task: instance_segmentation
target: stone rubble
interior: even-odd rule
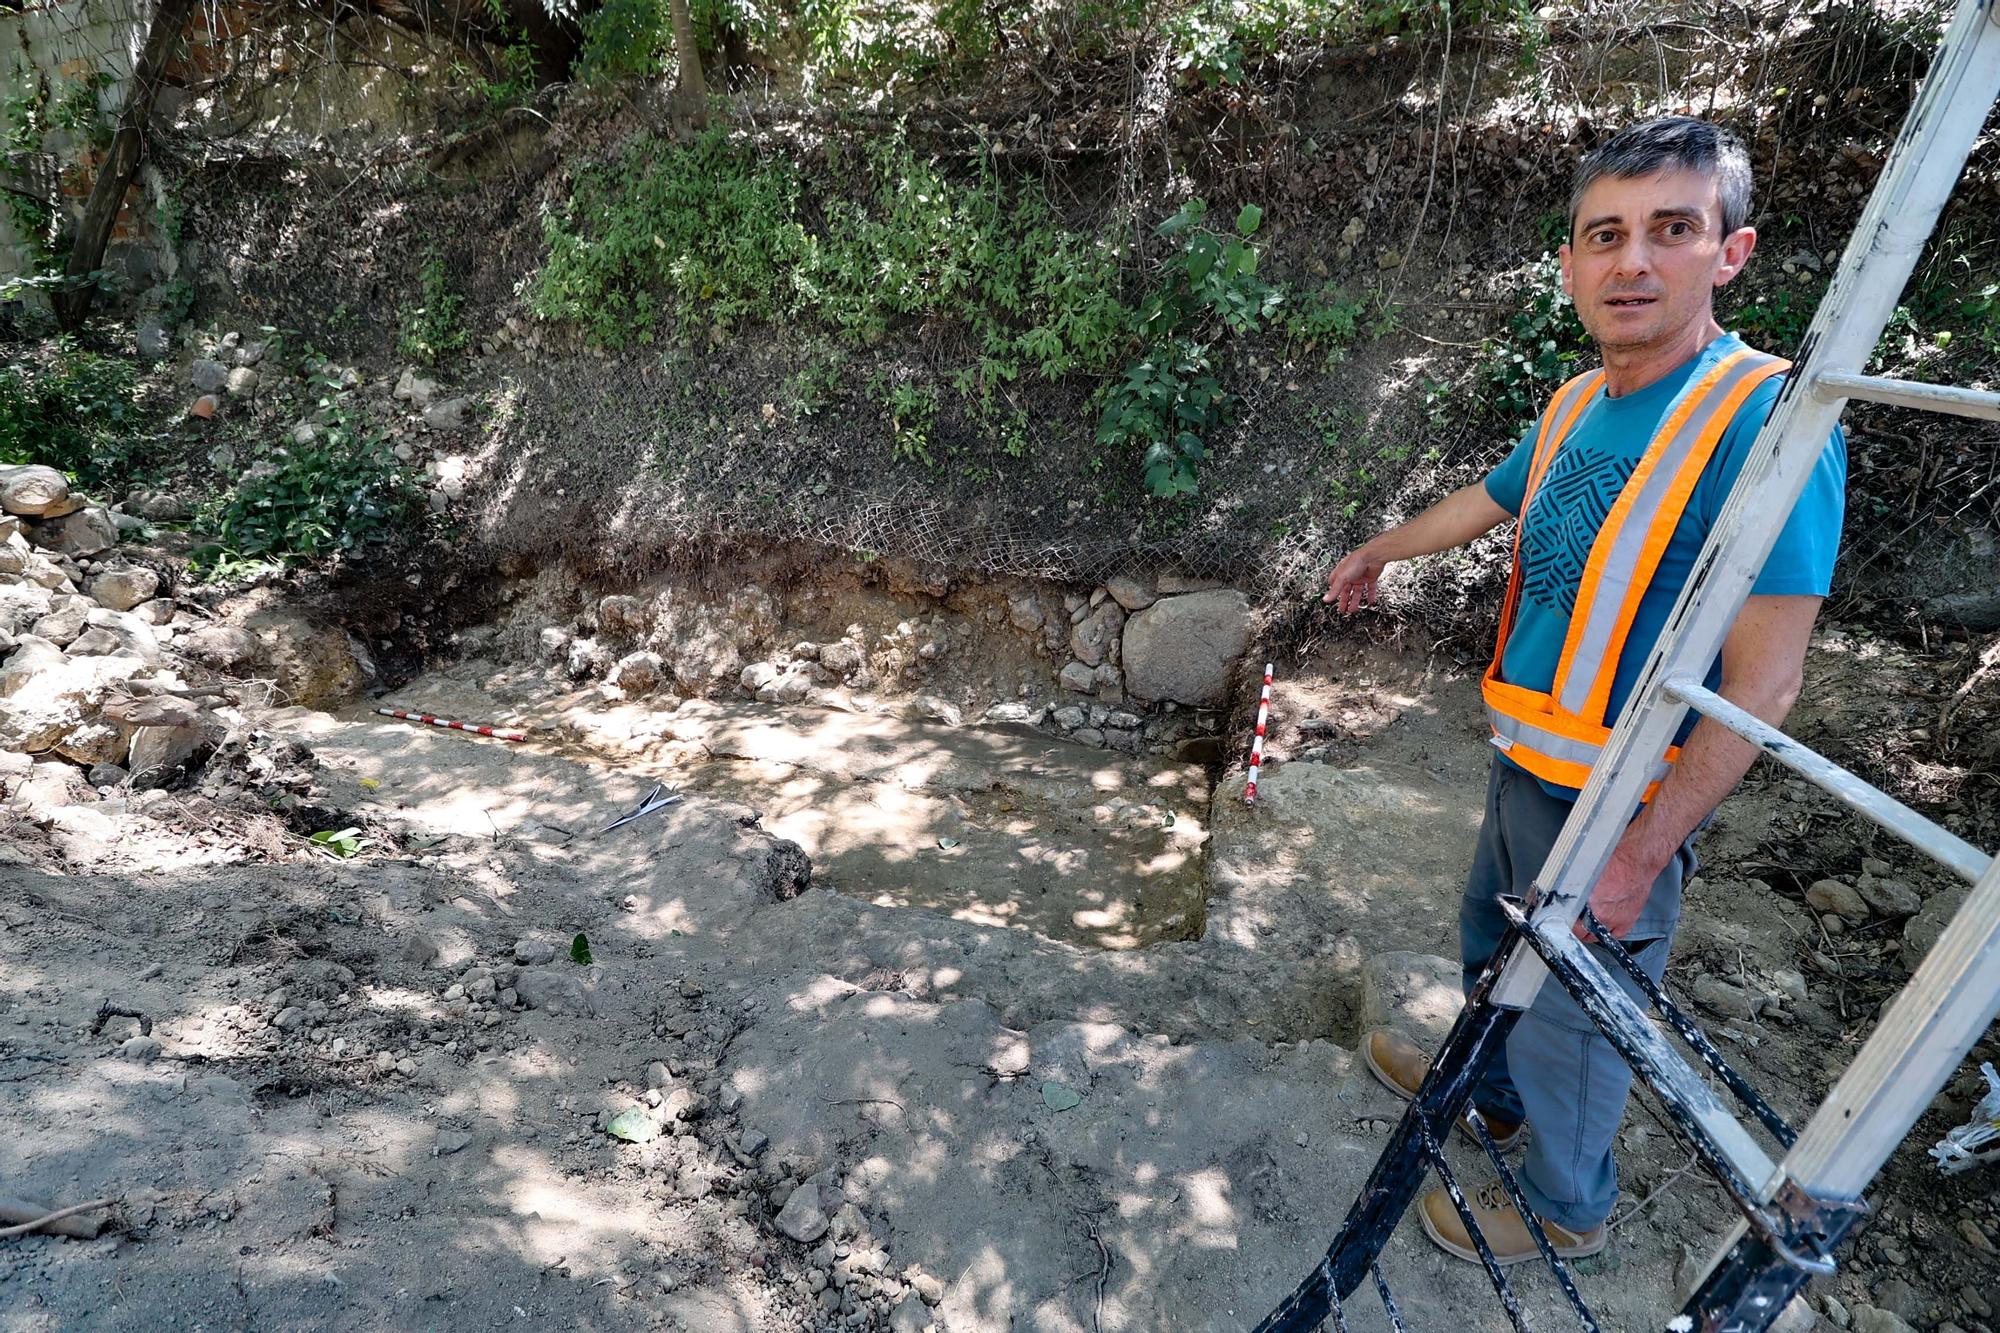
[[[285,765],[265,758],[257,775],[242,772],[267,746],[239,708],[269,691],[241,677],[264,673],[295,698],[324,701],[344,697],[359,681],[347,638],[285,610],[252,613],[247,628],[214,620],[214,611],[181,596],[170,565],[158,551],[121,547],[120,515],[72,491],[60,473],[33,466],[0,468],[0,738],[5,749],[43,758],[28,774],[51,764],[78,764],[103,800],[160,787],[218,755],[224,760],[210,788],[250,796]],[[151,513],[186,509],[142,493],[133,498]],[[83,806],[60,815],[76,831],[93,827]]]
[[[516,606],[489,632],[581,684],[598,681],[607,701],[622,698],[668,712],[687,699],[739,697],[773,705],[890,712],[947,726],[1013,724],[1048,729],[1078,744],[1128,753],[1215,758],[1221,709],[1244,678],[1252,628],[1248,598],[1240,591],[1200,580],[1115,575],[1086,594],[1059,595],[1041,585],[981,589],[963,602],[930,588],[931,610],[803,638],[791,627],[812,622],[814,593],[777,595],[752,581],[717,597],[687,597],[669,583],[602,593],[580,591],[558,571],[544,571],[504,594]],[[979,670],[992,645],[967,653],[973,634],[1001,635],[1044,665],[1043,686],[1021,673],[1018,697],[993,698],[944,683]]]

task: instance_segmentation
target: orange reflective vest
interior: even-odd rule
[[[1558,390],[1541,416],[1515,535],[1513,563],[1495,653],[1481,687],[1496,747],[1531,774],[1558,785],[1581,789],[1610,735],[1606,714],[1614,679],[1634,618],[1704,469],[1742,403],[1761,382],[1788,369],[1790,362],[1748,349],[1734,351],[1681,391],[1603,522],[1590,551],[1551,688],[1546,693],[1506,682],[1501,676],[1502,657],[1512,628],[1522,585],[1520,541],[1537,488],[1552,459],[1604,381],[1601,369],[1577,376]],[[1678,758],[1678,747],[1669,747],[1658,773]]]

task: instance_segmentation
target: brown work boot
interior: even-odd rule
[[[1465,1200],[1498,1265],[1505,1266],[1537,1259],[1540,1252],[1522,1216],[1496,1180],[1478,1188]],[[1476,1264],[1482,1260],[1446,1189],[1440,1186],[1428,1192],[1421,1201],[1420,1214],[1425,1231],[1438,1246],[1453,1255]],[[1567,1260],[1598,1254],[1608,1243],[1607,1229],[1603,1225],[1579,1234],[1544,1220],[1540,1223],[1556,1255]]]
[[[1413,1099],[1429,1069],[1429,1058],[1414,1044],[1391,1030],[1378,1028],[1367,1033],[1361,1045],[1361,1054],[1368,1068],[1384,1086],[1406,1100]],[[1482,1112],[1488,1132],[1501,1152],[1510,1151],[1524,1140],[1524,1127],[1520,1123],[1507,1121]],[[1477,1138],[1465,1117],[1460,1117],[1459,1130],[1476,1144]]]

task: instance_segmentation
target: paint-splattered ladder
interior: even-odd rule
[[[1849,398],[2000,420],[2000,394],[1874,378],[1862,373],[2000,90],[2000,0],[1962,0],[1803,346],[1792,374],[1598,764],[1536,881],[1537,893],[1473,993],[1326,1255],[1258,1328],[1274,1333],[1348,1326],[1340,1304],[1371,1278],[1396,1329],[1405,1327],[1376,1260],[1431,1169],[1454,1195],[1514,1327],[1527,1328],[1519,1302],[1472,1221],[1440,1148],[1489,1059],[1550,977],[1574,997],[1651,1090],[1742,1216],[1670,1328],[1679,1333],[1756,1333],[1769,1327],[1809,1278],[1834,1271],[1834,1249],[1864,1208],[1863,1192],[2000,1010],[2000,863],[1701,685]],[[1596,881],[1689,708],[1739,735],[1974,885],[1967,899],[1813,1118],[1795,1135],[1726,1063],[1693,1023],[1648,980],[1641,989],[1678,1038],[1749,1110],[1779,1148],[1775,1159],[1572,933]],[[1599,1327],[1538,1226],[1531,1229],[1584,1329]],[[1505,1189],[1526,1214],[1517,1185],[1474,1112],[1473,1122]],[[1643,982],[1645,974],[1612,942],[1612,962]]]

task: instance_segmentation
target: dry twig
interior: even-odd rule
[[[29,1234],[51,1224],[78,1214],[112,1206],[120,1201],[115,1198],[104,1198],[63,1208],[25,1222],[0,1229],[0,1239],[9,1239]]]

